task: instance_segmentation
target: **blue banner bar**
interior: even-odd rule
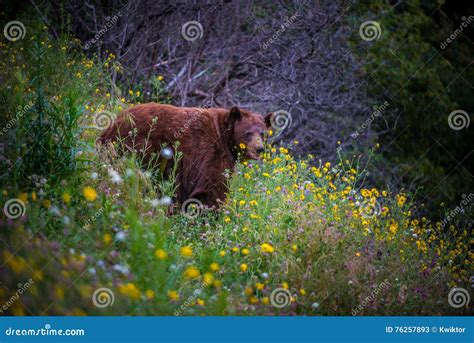
[[[280,342],[378,342],[461,342],[472,343],[474,339],[473,330],[473,317],[178,317],[0,317],[0,342],[162,342],[166,343],[171,342]]]

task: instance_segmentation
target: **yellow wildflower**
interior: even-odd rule
[[[210,285],[212,284],[214,280],[214,276],[211,273],[207,272],[208,273],[204,273],[203,277],[203,281],[205,285]]]
[[[3,254],[4,255],[4,259],[11,270],[12,270],[17,274],[21,273],[26,268],[26,264],[25,260],[21,257],[17,256],[14,256],[10,251],[6,250],[5,250]]]
[[[91,187],[88,186],[83,189],[83,194],[87,201],[88,201],[92,202],[96,200],[97,196],[97,192]]]
[[[69,205],[69,204],[71,200],[71,195],[68,193],[66,192],[62,194],[62,198],[65,204]]]
[[[165,250],[161,249],[157,249],[155,252],[155,257],[160,260],[165,260],[168,256],[168,255]]]
[[[366,198],[372,197],[371,196],[371,191],[367,189],[362,189],[361,191],[361,195]]]
[[[139,290],[134,283],[126,283],[128,284],[123,284],[119,285],[119,291],[120,293],[133,299],[134,300],[138,300],[140,297],[140,292]]]
[[[399,207],[401,207],[405,204],[406,200],[406,197],[402,195],[398,195],[396,196],[397,200],[397,203]]]
[[[180,252],[181,256],[186,257],[184,258],[189,258],[193,255],[193,251],[191,247],[189,246],[185,246],[180,249]]]
[[[64,298],[65,292],[63,287],[61,286],[56,286],[55,289],[55,293],[54,291],[56,298],[58,298],[60,300],[64,300]]]
[[[257,304],[259,301],[257,297],[253,296],[249,297],[249,302],[252,304]]]
[[[267,243],[264,243],[261,245],[261,249],[262,253],[273,253],[275,250],[272,245],[271,245]]]
[[[28,193],[24,192],[22,194],[21,192],[18,196],[19,199],[24,203],[26,203],[28,200]]]
[[[47,209],[49,209],[50,208],[52,204],[51,205],[51,201],[46,199],[46,200],[43,201],[43,206]]]
[[[184,277],[188,279],[195,279],[199,277],[200,276],[200,272],[199,271],[196,267],[190,266],[188,267],[187,267],[183,274]]]
[[[168,289],[167,294],[171,301],[177,301],[179,299],[179,295],[177,291],[173,290],[169,290]]]
[[[109,244],[111,242],[112,238],[110,234],[107,233],[103,235],[103,241],[105,244]]]

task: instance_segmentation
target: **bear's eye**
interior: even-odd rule
[[[251,131],[246,131],[245,134],[248,139],[252,138],[253,134]]]

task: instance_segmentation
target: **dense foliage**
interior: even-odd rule
[[[1,43],[1,79],[9,82],[1,92],[2,103],[8,109],[0,124],[9,129],[2,133],[2,172],[0,202],[4,207],[12,199],[19,206],[1,214],[1,271],[4,288],[0,289],[1,302],[9,305],[5,313],[19,315],[36,314],[114,314],[118,315],[273,314],[349,315],[386,314],[464,314],[469,308],[455,309],[447,303],[448,291],[455,286],[466,287],[472,266],[472,254],[469,250],[470,227],[448,225],[415,215],[417,207],[408,194],[363,185],[368,171],[362,162],[371,156],[342,158],[342,146],[335,150],[338,162],[322,162],[311,155],[297,159],[291,154],[298,142],[268,144],[262,163],[241,161],[233,177],[229,175],[230,189],[228,201],[218,212],[198,207],[189,212],[181,212],[179,204],[170,205],[167,197],[172,195],[173,181],[153,177],[156,171],[140,168],[140,155],[118,156],[114,150],[97,147],[95,141],[101,129],[100,113],[115,113],[141,100],[141,91],[120,87],[109,78],[111,71],[121,71],[114,53],[108,52],[106,58],[88,57],[77,50],[80,42],[67,36],[53,39],[45,27],[38,27],[28,38],[14,43]],[[149,80],[158,94],[165,94],[166,79],[158,74]],[[279,308],[272,299],[274,289],[289,295],[288,304]],[[376,154],[379,147],[375,145],[371,154]]]
[[[472,87],[473,70],[469,67],[473,50],[469,36],[473,33],[472,22],[474,18],[467,2],[441,4],[435,1],[408,1],[398,4],[382,1],[371,1],[370,5],[363,3],[358,5],[358,20],[378,20],[382,35],[376,40],[362,44],[358,35],[352,43],[366,63],[364,68],[368,83],[368,89],[375,107],[387,102],[388,106],[372,122],[384,151],[373,165],[377,175],[374,179],[397,189],[404,188],[417,193],[417,201],[424,202],[432,215],[444,216],[443,204],[452,209],[472,192],[472,144],[468,127],[455,130],[449,116],[453,111],[462,110],[469,114],[474,104],[469,92]],[[465,209],[467,213],[461,220],[468,226],[472,226],[472,206]]]

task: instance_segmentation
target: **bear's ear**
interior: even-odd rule
[[[230,113],[230,117],[232,121],[235,121],[241,118],[241,114],[240,109],[236,106],[235,106],[231,108]]]
[[[270,113],[268,114],[264,117],[264,121],[266,125],[267,129],[271,127],[271,122],[273,114],[274,113]]]

